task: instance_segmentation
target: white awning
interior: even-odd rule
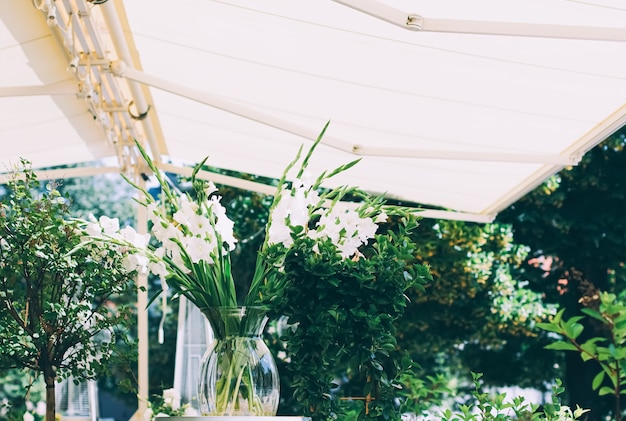
[[[36,168],[106,159],[97,171],[131,171],[135,164],[134,137],[147,146],[153,155],[171,170],[209,156],[209,165],[277,178],[300,146],[315,138],[327,121],[331,122],[322,146],[311,162],[312,171],[320,171],[362,156],[362,162],[334,181],[339,184],[352,184],[394,198],[448,210],[428,215],[485,222],[565,166],[576,164],[583,154],[626,123],[626,6],[619,0],[380,0],[274,0],[268,1],[223,0],[108,0],[38,0],[0,2],[0,161],[4,166],[26,157]]]

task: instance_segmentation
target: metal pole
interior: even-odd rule
[[[149,350],[148,343],[149,339],[148,330],[148,291],[147,274],[139,274],[137,277],[137,285],[138,289],[137,296],[137,304],[138,346],[138,412],[141,417],[146,412],[149,395]],[[147,210],[144,206],[138,205],[137,216],[137,231],[142,234],[147,232],[148,226]],[[145,182],[141,176],[138,176],[136,181],[141,188],[145,188]]]

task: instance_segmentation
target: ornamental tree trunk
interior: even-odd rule
[[[56,397],[55,393],[56,381],[56,372],[57,370],[52,356],[47,353],[46,350],[40,350],[40,354],[39,367],[43,375],[46,389],[46,408],[45,421],[55,421],[56,417]]]
[[[56,398],[55,393],[56,379],[54,374],[50,375],[46,374],[45,376],[46,394],[46,408],[45,421],[55,421],[56,409]]]

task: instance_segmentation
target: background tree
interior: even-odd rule
[[[470,372],[481,372],[486,385],[532,387],[543,391],[547,390],[557,373],[554,367],[555,354],[542,348],[549,342],[547,335],[534,327],[535,323],[545,319],[547,311],[540,295],[527,289],[525,283],[520,281],[515,272],[527,254],[527,249],[514,243],[510,227],[502,224],[479,224],[459,221],[423,219],[414,234],[418,245],[417,255],[432,268],[433,282],[426,286],[426,293],[409,292],[411,301],[398,327],[400,347],[409,351],[414,359],[422,366],[422,375],[444,374],[449,378],[464,378],[471,388]]]
[[[46,421],[55,420],[55,387],[57,379],[72,376],[77,380],[92,379],[108,370],[107,362],[117,355],[114,337],[117,329],[126,325],[129,314],[125,306],[113,305],[112,298],[133,289],[133,274],[126,271],[118,253],[106,248],[78,248],[82,235],[75,221],[70,217],[69,200],[60,194],[53,183],[48,183],[44,192],[39,192],[39,181],[24,161],[8,185],[8,194],[3,197],[0,207],[0,368],[31,371],[42,375],[46,388]]]
[[[626,219],[623,212],[626,207],[626,154],[624,147],[626,140],[626,129],[622,129],[585,155],[578,166],[565,169],[546,183],[517,202],[499,216],[498,221],[512,224],[515,240],[530,247],[529,259],[525,263],[523,275],[529,282],[529,287],[545,296],[546,301],[556,303],[567,311],[565,317],[579,315],[581,306],[597,306],[597,291],[621,292],[626,284],[624,265],[626,258]],[[569,395],[569,403],[593,409],[587,416],[587,420],[597,420],[610,411],[604,399],[600,399],[591,389],[591,381],[599,368],[592,361],[585,363],[574,353],[567,353],[564,378]],[[602,332],[592,323],[585,326],[583,342],[588,337],[602,336]]]

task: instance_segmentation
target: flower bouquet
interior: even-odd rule
[[[355,165],[360,160],[355,160],[314,178],[307,170],[310,159],[325,133],[327,126],[303,157],[301,148],[293,161],[288,164],[280,179],[273,200],[263,242],[257,256],[255,271],[247,294],[241,302],[251,311],[230,311],[239,304],[231,268],[230,254],[238,244],[233,232],[234,222],[228,218],[214,183],[200,179],[198,175],[207,159],[195,166],[191,176],[192,193],[176,191],[138,143],[139,150],[160,185],[162,195],[157,200],[145,189],[126,178],[142,195],[138,202],[148,210],[153,243],[139,249],[127,239],[133,237],[130,227],[118,231],[107,228],[108,219],[92,220],[87,224],[88,241],[109,241],[133,250],[133,264],[143,265],[144,269],[160,277],[163,291],[171,290],[174,296],[184,296],[201,310],[210,322],[217,340],[225,340],[231,337],[249,337],[252,326],[262,330],[265,324],[250,316],[266,313],[291,291],[289,262],[300,259],[304,261],[318,257],[329,258],[330,266],[346,270],[352,263],[365,262],[376,253],[373,248],[379,226],[393,219],[395,227],[401,227],[402,235],[395,240],[407,242],[406,232],[416,225],[417,218],[413,210],[387,205],[381,196],[372,196],[354,187],[323,188],[324,182]],[[206,390],[212,397],[204,397],[203,415],[226,415],[246,413],[257,415],[275,415],[278,400],[276,392],[266,399],[258,396],[253,386],[255,371],[238,356],[236,343],[232,342],[225,351],[227,362],[207,380],[204,372],[201,382],[207,382]],[[400,291],[423,280],[423,274],[417,275],[413,267],[414,257],[403,255],[394,257],[400,264],[395,265],[393,275],[400,273],[403,280]],[[264,360],[257,362],[265,372],[274,363]],[[255,349],[252,354],[265,356],[267,351]],[[252,348],[264,346],[256,342],[245,345]],[[375,279],[377,275],[370,268],[369,279]],[[392,256],[393,250],[389,247],[385,253]],[[262,380],[273,384],[276,379]],[[393,231],[386,227],[387,236]]]

